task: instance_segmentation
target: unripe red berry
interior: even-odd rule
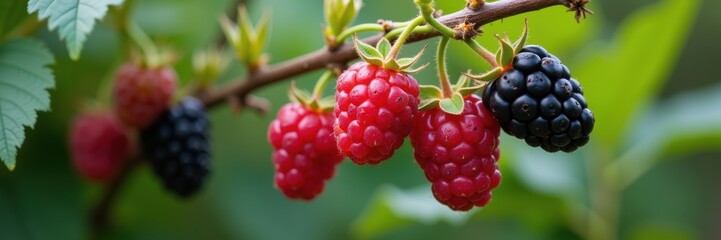
[[[133,63],[128,63],[120,67],[118,71],[114,88],[114,101],[116,113],[121,120],[131,127],[144,128],[150,124],[164,111],[168,108],[176,88],[177,77],[175,71],[170,67],[166,67],[150,68]]]
[[[419,86],[416,80],[406,73],[390,70],[363,62],[357,62],[339,76],[336,91],[336,105],[334,111],[336,118],[334,126],[334,133],[339,150],[357,164],[369,164],[374,165],[390,158],[395,150],[402,146],[404,139],[410,132],[413,119],[417,112],[418,102]]]
[[[333,177],[336,169],[336,165],[342,161],[343,157],[338,151],[333,134],[333,122],[334,118],[331,113],[322,113],[311,110],[298,103],[289,103],[282,107],[278,113],[277,118],[272,121],[268,130],[268,138],[274,149],[272,157],[275,168],[275,185],[289,198],[311,200],[321,193],[327,180]]]
[[[491,200],[491,190],[495,188],[500,184],[501,176],[497,163],[499,156],[499,141],[500,127],[489,111],[482,106],[481,99],[475,95],[469,95],[464,101],[464,111],[459,115],[453,115],[445,112],[438,107],[427,111],[421,111],[415,119],[410,137],[415,159],[423,170],[427,179],[432,183],[432,192],[438,201],[457,211],[467,211],[474,206],[483,207]]]
[[[116,175],[131,153],[131,142],[128,134],[121,123],[111,113],[103,112],[88,112],[80,115],[73,121],[70,134],[70,149],[73,159],[73,165],[77,172],[89,180],[98,181],[103,181],[108,180]]]

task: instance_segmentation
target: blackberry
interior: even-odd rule
[[[211,166],[210,157],[210,148],[209,123],[207,115],[201,102],[194,98],[188,97],[179,104],[161,114],[149,127],[141,132],[141,140],[143,152],[150,160],[155,173],[163,182],[166,188],[183,197],[189,196],[196,192],[203,184],[208,175]]]
[[[513,61],[513,68],[505,72],[497,79],[490,83],[483,92],[483,102],[485,107],[490,110],[505,132],[520,139],[524,139],[527,144],[534,147],[540,147],[549,152],[556,152],[560,150],[566,152],[571,152],[587,143],[595,121],[593,114],[588,108],[580,83],[571,77],[570,70],[556,57],[549,53],[542,47],[535,45],[530,45],[523,48],[516,56]]]

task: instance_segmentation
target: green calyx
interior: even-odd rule
[[[420,58],[426,49],[427,46],[423,48],[420,52],[413,57],[396,59],[393,55],[392,47],[390,43],[386,38],[382,38],[375,47],[372,46],[361,41],[354,35],[354,45],[357,53],[361,59],[370,64],[396,71],[412,74],[420,71],[425,68],[428,64],[425,64],[417,68],[411,68]]]
[[[462,114],[464,107],[464,99],[470,95],[484,88],[487,83],[480,81],[475,81],[464,75],[462,75],[456,83],[452,87],[450,96],[446,96],[441,89],[432,85],[420,85],[420,96],[421,100],[418,107],[420,111],[424,111],[433,109],[439,107],[445,112],[450,114],[457,115]]]
[[[476,75],[468,73],[464,74],[466,76],[472,79],[484,82],[490,82],[497,78],[502,74],[512,68],[513,60],[524,46],[527,39],[528,31],[528,21],[526,19],[523,31],[519,39],[512,43],[511,42],[507,35],[503,36],[503,37],[497,34],[494,36],[499,40],[500,46],[499,50],[495,53],[495,62],[491,62],[494,68],[484,73]],[[477,45],[471,48],[483,48],[478,46],[476,42],[470,40],[469,45]]]
[[[271,15],[265,12],[255,27],[252,25],[245,7],[241,6],[238,10],[238,15],[237,24],[232,22],[228,17],[224,16],[220,18],[220,24],[225,35],[228,41],[235,49],[239,60],[244,63],[249,70],[254,71],[260,68],[265,62],[264,51],[268,34],[268,26]]]
[[[313,111],[324,113],[332,112],[335,104],[335,96],[331,96],[321,97],[323,90],[329,81],[336,75],[330,70],[324,73],[320,78],[315,86],[312,94],[304,90],[297,89],[294,81],[291,82],[291,86],[289,92],[289,98],[293,101],[298,103]]]

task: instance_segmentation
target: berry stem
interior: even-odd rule
[[[448,76],[446,68],[446,63],[445,58],[447,46],[450,38],[446,37],[442,37],[438,44],[437,57],[437,65],[440,83],[444,98],[452,98],[453,92]]]
[[[384,27],[382,25],[373,23],[365,23],[367,24],[362,24],[356,25],[345,30],[336,36],[335,42],[338,44],[343,42],[348,38],[353,35],[357,33],[366,32],[381,32],[385,31]]]
[[[406,40],[411,34],[415,28],[417,26],[424,22],[424,18],[421,16],[417,16],[417,17],[413,19],[396,40],[392,47],[390,52],[387,56],[385,60],[385,62],[387,62],[391,60],[396,58]]]
[[[500,67],[500,65],[496,62],[496,58],[494,54],[485,48],[473,39],[468,39],[464,42],[484,59],[487,62],[493,67]]]
[[[312,100],[320,101],[322,93],[329,80],[333,78],[334,74],[334,72],[330,70],[326,70],[321,76],[314,87],[311,99]]]
[[[128,20],[126,28],[128,32],[128,36],[136,43],[141,50],[148,61],[149,66],[154,67],[159,63],[159,52],[157,48],[151,39],[140,27],[135,21]]]
[[[439,32],[444,36],[450,38],[454,38],[454,30],[450,28],[443,24],[433,17],[433,14],[435,11],[431,5],[434,1],[427,2],[423,2],[418,0],[414,0],[419,9],[423,17],[427,23]]]
[[[120,191],[128,179],[128,177],[134,169],[138,166],[141,161],[140,157],[130,158],[123,168],[108,184],[106,190],[101,198],[90,214],[91,231],[95,238],[92,239],[97,239],[107,226],[109,221],[110,211]]]

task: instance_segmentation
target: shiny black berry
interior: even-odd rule
[[[483,92],[484,103],[501,125],[503,130],[510,135],[523,139],[528,145],[541,148],[549,152],[563,151],[571,152],[584,145],[590,140],[589,135],[594,127],[595,119],[592,112],[588,108],[588,104],[583,95],[583,90],[579,82],[571,77],[571,71],[557,58],[539,46],[531,45],[523,48],[513,61],[513,69],[509,70],[488,85]]]
[[[211,164],[210,159],[210,142],[208,117],[201,102],[194,98],[188,97],[179,104],[166,111],[147,128],[141,131],[141,140],[143,153],[150,161],[155,173],[163,182],[166,188],[182,197],[190,196],[201,188],[209,173]]]

